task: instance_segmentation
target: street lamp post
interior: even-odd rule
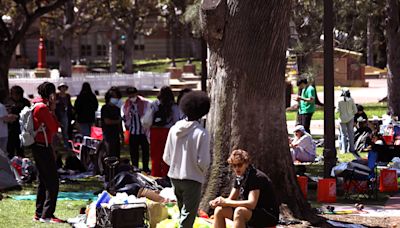
[[[50,72],[47,68],[46,53],[46,47],[44,41],[43,30],[42,26],[42,21],[39,22],[40,29],[40,33],[38,49],[38,60],[37,67],[35,70],[35,76],[39,78],[50,77]]]

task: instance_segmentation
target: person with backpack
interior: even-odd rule
[[[163,156],[163,161],[170,167],[168,176],[171,180],[177,200],[180,213],[180,218],[179,227],[187,228],[192,227],[198,210],[201,194],[202,184],[205,182],[207,173],[211,162],[210,147],[210,137],[208,131],[200,124],[200,119],[209,112],[210,106],[210,100],[205,92],[198,91],[194,91],[186,94],[182,99],[180,103],[180,108],[188,118],[178,121],[170,130],[167,139]]]
[[[138,90],[134,87],[128,87],[126,91],[128,96],[122,109],[124,122],[126,128],[129,132],[129,148],[131,157],[132,165],[139,169],[139,146],[141,147],[142,155],[142,170],[147,173],[150,173],[149,164],[149,136],[150,134],[149,129],[142,126],[141,119],[144,115],[150,105],[150,101],[141,96],[138,95]]]
[[[56,164],[56,158],[55,153],[51,145],[52,140],[58,131],[59,125],[55,114],[56,102],[56,89],[54,84],[49,82],[44,82],[38,86],[38,92],[41,97],[33,100],[32,116],[34,132],[34,143],[32,146],[32,151],[38,174],[39,184],[37,189],[36,208],[34,217],[34,221],[38,221],[46,223],[63,223],[64,221],[54,216],[59,188],[59,182]]]
[[[151,158],[152,162],[152,171],[150,175],[160,177],[165,177],[168,172],[168,167],[162,160],[163,153],[165,145],[169,130],[179,119],[180,113],[179,107],[176,105],[174,95],[170,87],[166,86],[162,86],[156,100],[151,104],[151,110],[148,110],[153,113],[152,123],[150,131]]]

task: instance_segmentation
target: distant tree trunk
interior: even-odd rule
[[[118,37],[116,33],[115,29],[112,30],[111,38],[109,44],[109,53],[110,71],[111,73],[115,73],[117,70],[117,47]]]
[[[400,115],[400,92],[399,88],[400,82],[400,31],[399,6],[397,0],[387,0],[387,25],[386,25],[388,45],[387,44],[388,77],[387,81],[388,85],[388,107],[390,112],[394,115]]]
[[[133,73],[133,56],[134,48],[135,42],[134,44],[135,38],[135,26],[133,25],[131,25],[126,32],[126,41],[124,47],[124,65],[123,72],[126,73],[130,74]]]
[[[63,29],[62,34],[61,46],[59,52],[60,63],[59,67],[60,71],[60,76],[63,77],[71,77],[72,73],[72,65],[71,61],[72,57],[72,52],[73,32],[74,28],[72,26],[74,25],[72,25],[74,21],[74,3],[72,0],[68,0],[65,4],[64,17],[65,24]]]
[[[8,51],[6,50],[10,47],[5,47],[2,45],[0,45],[0,60],[1,58],[0,65],[0,90],[5,90],[7,95],[9,91],[9,87],[8,76],[9,68],[13,52]]]
[[[208,116],[207,125],[211,136],[213,161],[201,205],[202,209],[209,210],[208,201],[221,194],[226,195],[231,186],[231,173],[226,161],[231,149],[240,148],[247,150],[251,155],[253,163],[271,178],[277,194],[278,202],[286,204],[295,217],[312,221],[317,218],[311,211],[310,205],[304,199],[298,186],[294,168],[288,145],[288,137],[285,113],[285,54],[287,46],[290,5],[291,0],[254,0],[250,1],[236,0],[228,1],[203,0],[202,7],[203,28],[211,52],[210,61],[210,71],[211,83],[210,94],[212,103],[210,112]]]
[[[371,21],[371,17],[368,17],[367,22],[367,64],[371,66],[374,66],[373,51],[373,27]]]
[[[59,53],[59,59],[60,65],[59,63],[60,76],[63,77],[71,77],[72,73],[72,65],[71,61],[72,57],[72,48],[73,36],[72,31],[73,30],[69,29],[63,32],[63,36],[59,50],[58,55]]]

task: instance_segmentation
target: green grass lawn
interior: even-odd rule
[[[369,104],[364,104],[364,110],[369,118],[371,118],[375,116],[381,117],[382,115],[387,113],[387,103],[373,103]],[[324,118],[324,114],[323,107],[317,107],[316,111],[313,115],[312,119],[315,120],[323,120]],[[287,120],[296,120],[297,110],[292,110],[294,111],[288,111],[286,112],[286,116]],[[338,113],[335,113],[335,119],[338,119],[339,117]]]
[[[14,227],[71,227],[66,224],[42,224],[37,222],[33,222],[32,220],[35,209],[35,201],[18,201],[6,196],[15,195],[36,194],[37,183],[33,184],[25,185],[21,191],[9,191],[2,194],[7,197],[0,202],[0,227],[10,227],[11,224]],[[75,217],[78,215],[81,208],[86,206],[89,202],[84,200],[80,200],[78,201],[58,201],[55,215],[62,219],[66,219]],[[70,191],[74,192],[81,191],[95,191],[101,189],[102,183],[97,178],[93,177],[94,178],[82,179],[78,182],[74,182],[60,185],[60,191]],[[323,163],[317,163],[307,167],[307,172],[314,176],[323,176]],[[316,201],[316,184],[309,185],[308,200],[312,206],[317,207],[322,205]],[[379,193],[377,200],[362,200],[366,204],[383,205],[388,198],[388,194],[384,193]],[[338,160],[341,162],[350,161],[355,158],[350,154],[338,154]],[[337,202],[342,203],[353,203],[358,201],[351,199],[344,199],[344,197],[340,195],[340,190],[338,190]],[[124,146],[120,157],[129,158],[129,154],[126,146]],[[317,148],[317,154],[320,155],[323,153],[323,148]],[[361,155],[366,158],[366,152]]]

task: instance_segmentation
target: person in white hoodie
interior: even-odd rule
[[[179,228],[192,228],[199,205],[201,193],[202,185],[204,183],[207,171],[210,165],[210,139],[208,131],[202,126],[199,120],[210,111],[210,100],[206,93],[198,91],[194,91],[186,94],[182,99],[180,103],[180,108],[186,116],[186,118],[177,122],[170,130],[167,139],[164,151],[163,159],[166,164],[170,166],[168,176],[171,180],[177,200],[178,205],[180,212]]]
[[[336,110],[339,114],[340,130],[340,137],[341,147],[340,149],[343,153],[348,152],[354,153],[355,149],[354,148],[354,116],[357,112],[357,107],[350,95],[350,92],[348,88],[343,88],[341,96],[344,98],[338,102],[338,106]]]

